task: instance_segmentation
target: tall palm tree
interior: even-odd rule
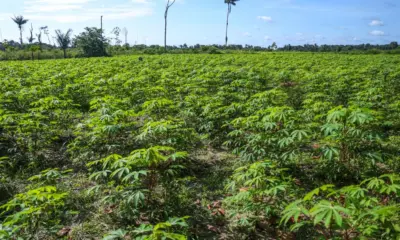
[[[167,49],[167,20],[169,8],[175,3],[175,0],[168,0],[166,6],[164,18],[165,19],[165,23],[164,40],[164,47],[166,51]]]
[[[24,25],[29,21],[28,19],[24,19],[24,17],[22,16],[13,16],[15,17],[11,19],[17,24],[20,31],[20,42],[22,47],[23,41],[22,35],[23,29],[23,25]]]
[[[227,18],[226,23],[226,31],[225,44],[227,47],[228,43],[228,30],[229,20],[229,16],[231,12],[232,6],[236,6],[236,2],[240,1],[238,0],[224,0],[225,4],[229,5],[228,6]]]
[[[56,35],[56,40],[60,48],[63,50],[64,54],[64,58],[67,58],[66,51],[66,50],[70,45],[72,41],[71,39],[72,29],[69,29],[66,33],[62,33],[61,30],[57,30],[55,31]]]

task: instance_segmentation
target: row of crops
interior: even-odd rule
[[[251,55],[191,55],[126,57],[28,62],[3,62],[0,68],[0,239],[269,239],[400,239],[400,75],[400,59],[396,56],[383,56],[298,53],[270,53]]]

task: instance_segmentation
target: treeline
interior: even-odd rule
[[[375,45],[371,44],[348,45],[327,45],[307,44],[303,45],[293,46],[289,44],[284,46],[284,47],[278,49],[278,50],[283,51],[291,51],[314,52],[337,52],[360,51],[379,50],[381,51],[394,50],[398,49],[399,46],[397,42],[392,42],[388,44]]]
[[[90,31],[83,32],[79,41],[75,38],[71,40],[71,46],[65,49],[65,56],[63,50],[53,45],[43,43],[40,47],[36,47],[39,43],[25,44],[21,46],[19,42],[11,41],[7,42],[7,46],[0,42],[0,60],[23,60],[50,59],[71,58],[92,57],[107,56],[126,55],[147,54],[151,55],[166,54],[165,46],[140,44],[136,45],[123,44],[112,44],[112,40],[107,38],[101,39],[101,34],[93,34],[93,32],[100,33],[100,29],[90,28]],[[278,52],[331,52],[353,54],[378,54],[382,53],[387,54],[400,54],[400,48],[397,42],[393,42],[389,44],[379,45],[366,44],[354,45],[323,45],[309,44],[296,46],[288,45],[279,48],[272,45],[267,47],[248,45],[202,45],[198,44],[192,45],[185,44],[181,45],[166,46],[168,54],[220,54],[241,53]]]
[[[198,44],[190,46],[186,44],[181,45],[177,46],[169,46],[167,47],[169,51],[197,53],[205,52],[216,53],[222,53],[229,50],[240,51],[266,52],[277,51],[309,52],[349,52],[353,51],[370,52],[377,52],[398,50],[400,54],[400,49],[397,42],[392,42],[389,44],[374,45],[370,44],[348,45],[323,45],[311,44],[299,45],[293,46],[289,44],[282,47],[278,48],[275,42],[270,46],[266,47],[250,45],[239,45],[241,44],[233,45],[220,45],[216,44],[210,45],[202,45]],[[151,52],[153,50],[161,49],[162,47],[158,45],[152,45],[148,46],[144,45],[137,45],[129,47],[129,48]]]
[[[50,35],[50,29],[46,26],[41,26],[35,34],[32,23],[29,30],[28,43],[24,43],[24,38],[23,36],[24,26],[30,21],[21,15],[12,17],[13,22],[17,25],[20,35],[19,42],[13,40],[0,42],[0,60],[24,60],[89,57],[96,57],[118,55],[143,54],[163,54],[167,52],[174,54],[190,54],[207,53],[211,54],[234,53],[249,53],[279,51],[310,52],[364,53],[370,54],[389,53],[400,53],[400,49],[397,42],[392,42],[388,44],[376,45],[369,44],[349,45],[325,45],[309,44],[293,46],[289,44],[279,48],[274,41],[270,46],[260,46],[233,44],[228,44],[228,35],[229,17],[233,6],[235,6],[239,0],[223,0],[227,7],[227,14],[225,34],[225,45],[220,45],[216,44],[210,45],[203,45],[197,44],[190,46],[186,44],[175,46],[167,45],[167,28],[168,12],[175,2],[175,0],[168,0],[166,5],[164,17],[164,45],[130,45],[127,40],[129,31],[125,28],[121,29],[118,27],[113,28],[111,32],[112,37],[106,37],[106,32],[103,28],[103,16],[100,17],[101,21],[100,28],[92,27],[86,27],[85,31],[73,37],[71,28],[64,33],[60,30],[54,30],[55,35]],[[124,44],[120,37],[121,33],[125,39]],[[42,38],[49,42],[48,43],[42,42]]]
[[[39,41],[35,42],[31,35],[29,43],[25,45],[20,39],[20,43],[12,40],[9,41],[5,40],[0,45],[0,60],[26,60],[62,58],[93,57],[109,56],[111,51],[112,50],[108,50],[111,46],[111,40],[104,37],[104,31],[101,29],[93,27],[91,28],[87,27],[83,32],[72,38],[72,30],[70,29],[64,33],[59,30],[55,30],[56,36],[53,45]]]

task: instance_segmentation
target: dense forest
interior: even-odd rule
[[[0,66],[0,239],[264,239],[398,239],[400,235],[400,163],[400,61],[397,55],[350,55],[327,53],[271,53],[251,54],[131,56],[105,58],[4,62]]]

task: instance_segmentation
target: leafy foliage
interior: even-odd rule
[[[103,240],[124,239],[128,236],[133,235],[134,239],[143,240],[156,240],[160,239],[177,240],[186,240],[187,238],[186,236],[175,232],[170,230],[181,228],[186,229],[188,226],[185,221],[186,217],[182,218],[172,218],[168,219],[168,221],[156,224],[155,226],[147,224],[142,224],[137,228],[129,232],[121,229],[111,232],[104,236]]]
[[[318,233],[322,235],[326,238],[340,237],[344,239],[350,239],[356,236],[362,238],[374,238],[395,239],[400,236],[400,230],[398,225],[400,208],[398,203],[399,197],[400,180],[399,175],[393,174],[382,175],[378,178],[372,178],[365,180],[358,185],[347,186],[333,192],[332,185],[321,187],[307,194],[303,200],[298,200],[287,206],[283,212],[283,216],[281,222],[285,224],[292,223],[291,230],[295,231],[303,227],[308,224],[313,225],[318,229]],[[330,193],[323,196],[318,195],[320,189]]]
[[[0,202],[0,238],[47,239],[60,238],[83,239],[107,238],[172,239],[265,239],[269,238],[340,239],[398,239],[400,147],[400,66],[396,56],[280,53],[273,52],[248,55],[173,55],[84,59],[40,62],[6,62],[0,66]],[[101,50],[102,33],[92,28],[94,39],[97,50]]]
[[[4,220],[2,224],[4,227],[12,229],[11,234],[7,232],[6,236],[16,234],[17,236],[26,232],[30,234],[35,234],[42,225],[47,226],[51,228],[59,224],[58,219],[54,215],[59,216],[62,214],[62,210],[67,193],[60,193],[55,186],[45,186],[30,190],[25,193],[19,194],[7,203],[1,206],[2,214],[7,216]]]
[[[108,40],[103,37],[103,31],[100,29],[92,27],[93,28],[86,27],[84,32],[81,33],[74,39],[75,43],[74,43],[78,48],[82,49],[84,56],[89,57],[93,57],[106,56],[106,49],[108,42]]]
[[[63,49],[64,53],[64,58],[66,58],[66,49],[70,46],[72,42],[71,37],[72,31],[70,28],[66,33],[62,33],[61,30],[57,30],[55,31],[56,35],[56,40],[60,48]]]

